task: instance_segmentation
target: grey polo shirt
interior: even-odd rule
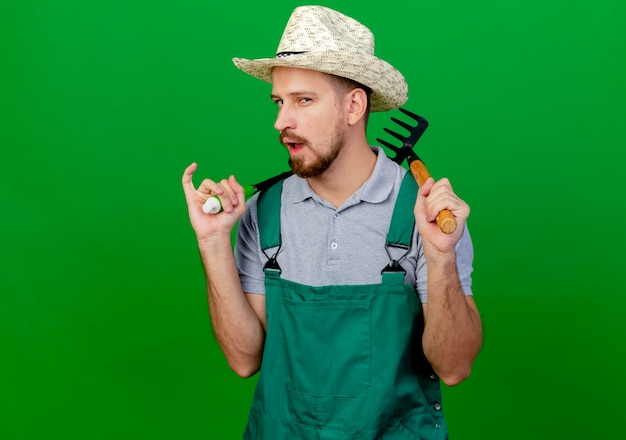
[[[306,180],[293,176],[286,179],[283,186],[281,204],[281,247],[264,251],[260,250],[257,216],[257,196],[252,197],[247,203],[247,209],[239,223],[235,248],[235,257],[244,293],[265,294],[263,267],[269,257],[278,252],[277,260],[282,270],[282,277],[295,282],[313,286],[357,284],[377,284],[381,282],[381,270],[391,261],[385,249],[386,238],[396,199],[403,177],[407,170],[394,162],[378,147],[372,147],[378,156],[372,176],[341,206],[337,208],[313,192]],[[414,286],[422,302],[427,302],[427,269],[419,235],[415,229],[409,251],[393,248],[389,250],[393,259],[398,259],[406,272],[405,282]],[[471,295],[471,281],[473,250],[469,233],[466,227],[457,246],[457,265],[462,287],[466,295]]]

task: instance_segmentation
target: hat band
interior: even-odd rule
[[[275,57],[276,58],[282,58],[294,55],[305,53],[306,52],[302,51],[300,52],[281,52],[276,54]]]

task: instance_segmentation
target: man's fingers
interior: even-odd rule
[[[223,194],[223,191],[218,184],[213,181],[209,179],[204,179],[200,184],[197,189],[198,192],[203,193],[208,195],[212,195],[216,194],[219,195]]]
[[[192,194],[195,190],[192,179],[194,173],[197,168],[197,163],[194,162],[187,167],[184,172],[182,178],[182,183],[183,189],[186,195]]]
[[[229,178],[229,183],[234,190],[239,193],[239,192],[243,192],[244,190],[243,186],[239,184],[239,183],[234,176],[235,175],[231,175]]]
[[[236,179],[233,175],[231,175],[228,180],[228,182],[233,191],[232,196],[231,194],[233,205],[236,205],[235,206],[239,204],[240,198],[244,198],[244,192],[245,192],[243,187]]]
[[[240,202],[244,197],[244,189],[232,175],[227,179],[217,182],[210,179],[204,179],[196,189],[192,180],[194,172],[197,170],[197,163],[194,162],[186,168],[183,174],[182,181],[183,189],[189,204],[205,203],[208,198],[215,195],[219,196],[221,202],[222,208],[225,212],[231,212]]]
[[[451,211],[454,217],[458,219],[465,220],[469,214],[469,207],[466,202],[459,198],[459,197],[454,191],[448,179],[443,178],[434,185],[426,202],[428,212],[429,220],[436,218],[439,212],[445,209]]]
[[[197,168],[197,163],[194,162],[185,169],[182,180],[183,189],[189,204],[190,202],[196,203],[199,199],[200,202],[204,203],[211,194],[216,194],[220,195],[224,192],[216,183],[209,179],[204,179],[196,189],[193,183],[193,175]]]
[[[433,178],[429,177],[419,188],[418,193],[419,195],[424,197],[428,197],[435,182]]]
[[[456,218],[459,210],[463,208],[463,203],[454,192],[448,179],[443,178],[436,182],[431,177],[419,188],[419,196],[422,197],[420,205],[428,222],[434,222],[440,211],[447,209],[453,212]]]

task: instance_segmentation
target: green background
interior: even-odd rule
[[[7,439],[240,439],[255,381],[236,378],[227,366],[211,332],[201,267],[180,184],[183,169],[194,160],[199,162],[197,177],[222,178],[233,172],[242,182],[256,182],[286,169],[286,158],[272,126],[275,113],[269,86],[235,69],[231,57],[272,57],[291,10],[300,3],[282,0],[264,4],[249,0],[226,3],[191,0],[69,0],[65,1],[5,0],[0,3],[0,260],[0,438]],[[450,177],[456,190],[473,207],[469,222],[475,245],[474,295],[484,318],[485,344],[469,379],[458,387],[444,389],[446,414],[453,439],[580,439],[620,437],[625,391],[624,221],[623,167],[626,142],[626,3],[622,0],[575,1],[370,1],[323,3],[365,22],[377,35],[376,53],[405,73],[411,92],[406,108],[427,117],[431,125],[417,147],[433,175]],[[372,144],[390,122],[395,112],[372,115],[369,133]]]

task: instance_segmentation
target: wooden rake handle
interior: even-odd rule
[[[446,209],[439,212],[436,221],[443,233],[450,234],[456,230],[456,220],[449,210]],[[424,163],[420,160],[413,160],[410,165],[410,170],[417,182],[419,186],[422,186],[431,175],[428,171]]]

